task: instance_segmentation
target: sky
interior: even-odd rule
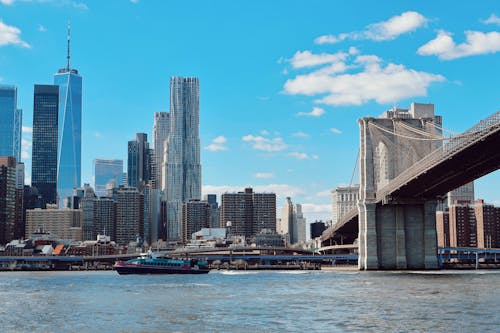
[[[408,108],[412,102],[433,103],[437,114],[442,115],[444,129],[460,133],[500,109],[500,7],[497,1],[282,1],[201,1],[120,0],[107,1],[34,0],[0,0],[0,83],[18,86],[18,107],[23,109],[23,155],[29,184],[31,165],[31,138],[34,84],[52,84],[54,72],[66,66],[66,24],[71,21],[71,65],[83,76],[82,183],[93,183],[92,160],[99,158],[127,159],[127,143],[139,132],[148,133],[150,143],[154,112],[169,111],[169,80],[171,76],[198,77],[200,81],[200,127],[203,194],[240,191],[251,185],[256,192],[277,192],[278,215],[287,195],[296,203],[301,203],[308,222],[331,219],[331,190],[338,186],[359,182],[359,168],[355,169],[359,143],[358,119],[365,116],[375,117],[394,106]],[[476,197],[500,206],[500,175],[498,171],[476,181]]]

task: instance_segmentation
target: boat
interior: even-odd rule
[[[195,259],[182,259],[163,257],[150,252],[146,253],[137,258],[126,261],[118,261],[112,266],[120,275],[127,274],[205,274],[210,271],[209,266],[207,261]]]

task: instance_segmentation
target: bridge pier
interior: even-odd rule
[[[388,204],[380,203],[360,204],[359,227],[359,248],[360,248],[358,265],[361,270],[377,270],[381,269],[394,270],[417,269],[438,269],[437,242],[435,210],[436,200],[425,200],[419,201],[411,200],[394,202]]]

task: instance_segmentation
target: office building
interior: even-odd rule
[[[163,232],[163,226],[161,218],[161,190],[159,189],[153,188],[153,183],[145,186],[144,193],[144,240],[149,244],[156,242],[162,238]]]
[[[143,133],[136,133],[136,139],[128,142],[128,166],[127,170],[128,180],[128,186],[137,188],[141,192],[151,179],[151,168],[153,160],[152,150],[149,148],[149,144],[147,141],[147,134]]]
[[[210,221],[211,217],[211,207],[209,203],[205,201],[201,201],[197,199],[192,199],[183,205],[182,217],[183,225],[182,223],[183,242],[186,243],[192,238],[192,234],[199,231],[203,228],[209,228]]]
[[[300,204],[293,204],[290,197],[287,197],[284,205],[281,210],[281,219],[279,228],[278,232],[285,236],[285,239],[288,244],[294,244],[306,241],[306,222],[302,212],[302,208]]]
[[[81,181],[81,150],[82,128],[82,78],[76,69],[70,67],[70,29],[68,24],[68,38],[67,61],[66,67],[58,70],[54,77],[54,85],[59,87],[58,139],[57,176],[57,191],[59,199],[59,206],[62,207],[64,198],[71,196],[74,187],[80,187]]]
[[[0,245],[4,245],[14,239],[14,232],[16,217],[17,190],[16,183],[16,176],[17,172],[16,167],[16,161],[14,157],[10,156],[6,157],[0,156]]]
[[[17,88],[14,86],[4,85],[0,85],[0,156],[10,156],[15,157],[18,162],[21,160],[21,144],[22,122],[22,110],[17,108]]]
[[[334,226],[340,218],[353,209],[357,207],[359,196],[359,183],[358,185],[348,186],[340,186],[330,192],[332,192],[333,205],[332,203],[333,213],[333,217],[332,222]]]
[[[97,235],[94,224],[95,220],[94,214],[94,210],[97,199],[93,188],[88,184],[84,184],[82,197],[80,198],[78,207],[82,210],[82,236],[83,240],[96,240]]]
[[[153,166],[154,172],[153,183],[153,188],[158,189],[164,188],[162,184],[164,178],[163,176],[164,152],[165,142],[167,139],[170,129],[170,113],[166,112],[156,112],[154,116],[153,133],[154,161]]]
[[[107,188],[119,188],[120,185],[123,185],[123,160],[115,159],[108,159],[98,158],[94,160],[94,187],[96,196],[100,197],[107,196]]]
[[[326,229],[326,226],[324,222],[318,221],[314,221],[316,222],[311,223],[310,228],[310,235],[311,239],[319,238]]]
[[[164,150],[165,154],[165,160],[164,180],[162,184],[166,199],[167,229],[167,240],[178,241],[182,239],[182,205],[192,199],[201,199],[201,175],[200,152],[199,123],[199,80],[195,78],[172,77],[170,83],[170,129]]]
[[[211,208],[210,228],[219,228],[221,227],[220,222],[219,215],[219,208],[216,196],[216,194],[208,194],[204,196],[204,200],[207,201]]]
[[[144,196],[134,187],[121,187],[115,192],[117,193],[116,214],[116,244],[126,246],[131,242],[135,242],[138,240],[142,242],[144,239]]]
[[[59,87],[55,85],[35,85],[34,92],[33,126],[32,143],[32,186],[36,187],[41,197],[42,207],[46,204],[53,204],[57,203],[57,177],[58,145],[58,121],[59,99]]]
[[[57,208],[57,205],[47,205],[47,209],[42,209],[26,210],[26,231],[25,238],[30,238],[33,233],[42,230],[45,232],[49,232],[55,239],[66,240],[82,241],[82,211],[77,209],[71,209],[65,208],[61,209]]]
[[[268,229],[272,231],[276,232],[276,197],[275,193],[254,193],[252,188],[246,188],[244,192],[232,193],[226,193],[222,194],[222,200],[220,213],[221,215],[221,224],[229,227],[228,234],[238,236],[253,237],[264,229]]]

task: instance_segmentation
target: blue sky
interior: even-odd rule
[[[499,109],[500,63],[500,6],[494,1],[225,1],[136,1],[0,0],[0,83],[18,86],[18,106],[24,110],[23,157],[30,173],[33,84],[52,84],[52,75],[66,63],[66,24],[71,19],[72,49],[71,64],[83,76],[83,125],[82,182],[92,182],[92,159],[97,158],[118,158],[126,161],[127,142],[138,132],[151,133],[154,112],[169,110],[169,76],[194,76],[200,78],[200,127],[204,194],[241,190],[251,185],[258,191],[277,192],[279,207],[287,195],[296,203],[302,203],[308,221],[331,218],[331,189],[351,181],[359,144],[357,119],[364,116],[377,116],[393,106],[408,107],[412,101],[435,104],[436,113],[442,115],[445,129],[461,132]],[[476,181],[476,197],[500,205],[500,174],[496,172]]]

